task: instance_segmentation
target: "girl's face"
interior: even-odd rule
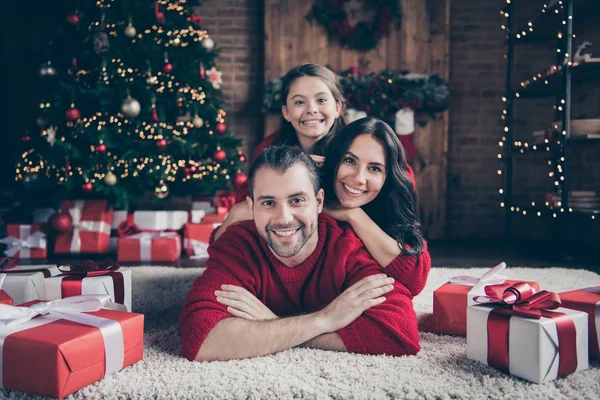
[[[326,135],[332,126],[335,120],[340,114],[342,104],[336,101],[328,87],[322,79],[318,77],[313,77],[303,76],[295,80],[292,84],[286,100],[286,106],[282,106],[282,112],[285,119],[292,124],[297,134],[300,145],[304,150],[311,151],[315,143]]]
[[[341,205],[346,208],[358,208],[374,200],[381,190],[386,179],[386,156],[384,146],[370,134],[363,134],[356,137],[348,150],[341,160],[335,180],[334,185],[334,191]]]

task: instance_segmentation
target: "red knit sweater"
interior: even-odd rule
[[[223,305],[217,302],[214,293],[223,283],[242,286],[255,296],[277,315],[283,317],[318,311],[325,307],[347,288],[366,276],[381,273],[381,268],[371,257],[353,231],[338,224],[331,217],[320,214],[318,226],[319,240],[315,250],[304,263],[295,268],[288,268],[276,258],[258,233],[253,221],[245,221],[231,227],[210,247],[206,271],[196,280],[187,297],[179,320],[181,328],[183,354],[190,360],[194,360],[207,335],[220,320],[231,316]],[[394,291],[387,293],[385,302],[366,311],[351,324],[337,332],[348,350],[354,353],[400,355],[415,354],[420,350],[416,316],[412,306],[410,290],[396,281]]]

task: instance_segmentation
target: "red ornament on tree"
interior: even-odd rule
[[[159,149],[164,149],[167,145],[167,143],[165,139],[158,139],[156,143],[157,147],[161,148]]]
[[[153,106],[152,109],[152,119],[156,122],[158,122],[159,119],[158,114],[156,107]]]
[[[91,182],[87,182],[82,185],[82,189],[87,192],[91,192],[93,190],[93,186]]]
[[[244,154],[240,154],[239,157],[240,162],[246,162],[246,158]]]
[[[226,152],[223,150],[219,148],[213,155],[213,159],[218,162],[221,162],[225,160],[227,156]]]
[[[205,69],[203,63],[201,63],[200,66],[200,71],[199,69],[200,77],[201,79],[205,79],[206,75],[205,73]]]
[[[75,24],[79,23],[79,15],[75,12],[71,12],[67,17],[67,21],[70,23],[75,25]]]
[[[65,115],[67,119],[73,121],[79,119],[81,116],[81,112],[73,105],[66,111]]]
[[[167,62],[164,66],[163,68],[164,72],[169,73],[171,73],[173,69],[173,65],[169,62]]]
[[[189,168],[190,172],[192,172],[192,173],[197,171],[197,167],[195,165],[191,165],[187,168]]]
[[[106,151],[106,145],[103,143],[101,143],[96,146],[96,151],[102,153]]]
[[[71,215],[67,212],[63,212],[59,213],[56,213],[51,216],[48,222],[50,226],[55,232],[60,233],[64,233],[70,231],[73,223]]]
[[[32,138],[28,135],[26,135],[22,137],[22,140],[25,142],[29,142],[31,139]]]
[[[191,172],[189,167],[185,167],[184,169],[184,173],[187,177],[188,176],[192,173]]]
[[[238,188],[244,184],[247,180],[248,179],[247,175],[242,172],[238,172],[234,175],[234,179],[233,182],[235,187]]]
[[[216,130],[217,132],[222,134],[226,132],[227,128],[226,124],[224,123],[218,123],[216,126]]]

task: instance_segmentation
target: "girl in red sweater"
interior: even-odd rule
[[[405,285],[414,296],[421,292],[426,282],[431,263],[426,243],[419,230],[416,208],[416,197],[413,178],[408,169],[404,151],[396,133],[384,122],[374,118],[364,118],[355,121],[329,138],[325,160],[322,170],[326,201],[328,205],[324,211],[336,219],[350,224],[375,260],[382,266],[387,274],[395,278]]]

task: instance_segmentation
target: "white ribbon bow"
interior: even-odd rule
[[[209,253],[207,251],[209,246],[208,243],[202,242],[198,240],[190,239],[185,239],[185,246],[188,251],[191,249],[191,253],[188,258],[192,259],[207,258]]]
[[[2,239],[0,239],[0,243],[6,244],[8,247],[4,252],[7,257],[12,257],[18,252],[26,250],[26,254],[20,254],[21,258],[28,258],[30,249],[42,248],[46,248],[46,234],[42,232],[38,231],[30,235],[27,235],[25,239],[22,239],[10,236]]]
[[[458,276],[451,278],[449,282],[453,284],[461,285],[466,286],[474,286],[478,284],[482,284],[485,286],[498,284],[502,284],[508,279],[507,276],[501,275],[497,274],[505,269],[506,269],[506,262],[502,262],[496,266],[485,273],[479,277],[464,275],[466,276]]]
[[[80,231],[86,231],[110,234],[110,225],[103,221],[81,221],[82,211],[86,201],[78,200],[75,203],[75,207],[68,210],[72,218],[73,230],[71,244],[71,253],[79,253],[81,250],[81,242]]]
[[[0,354],[2,354],[5,339],[11,334],[53,322],[60,319],[64,319],[75,322],[96,327],[100,330],[103,338],[106,364],[105,369],[105,375],[116,372],[123,368],[124,356],[124,342],[122,329],[118,322],[110,319],[90,315],[84,313],[98,311],[110,301],[110,295],[81,295],[53,301],[37,303],[29,307],[22,307],[0,304]],[[2,387],[2,370],[3,364],[0,359],[0,387]]]

